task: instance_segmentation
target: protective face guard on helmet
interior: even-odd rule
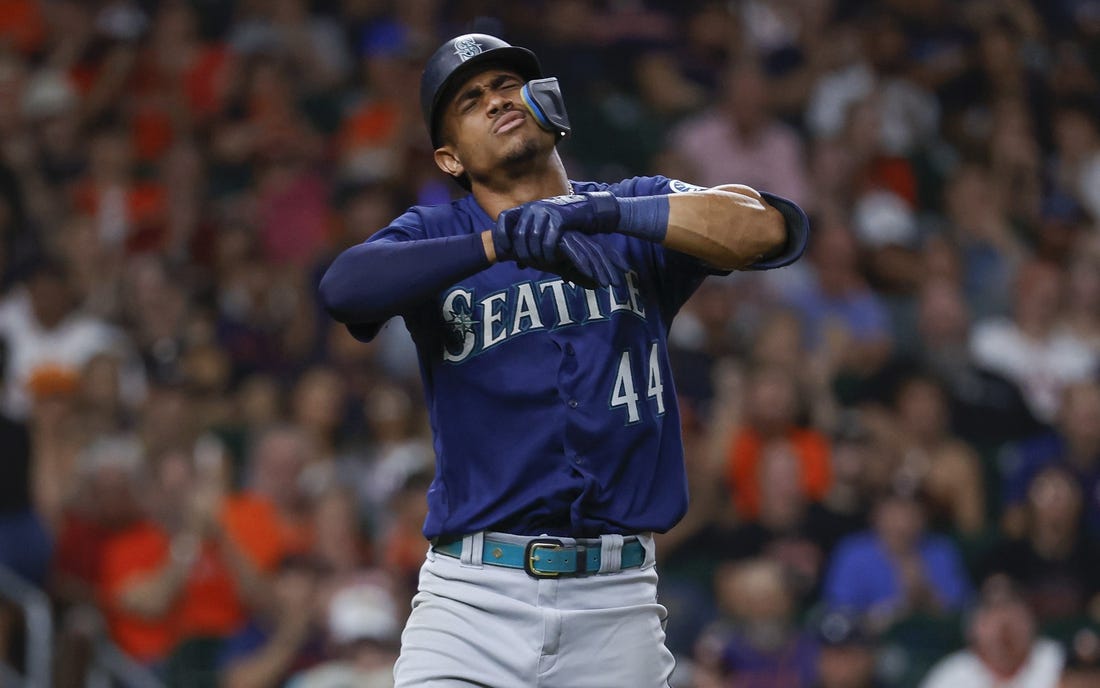
[[[556,133],[563,138],[569,134],[571,129],[560,88],[557,78],[551,77],[531,80],[524,85],[521,90],[521,95],[524,104],[539,126],[545,130]]]

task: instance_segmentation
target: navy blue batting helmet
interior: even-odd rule
[[[440,144],[438,129],[439,110],[450,98],[452,89],[457,88],[468,76],[489,63],[498,63],[516,71],[526,82],[542,77],[540,63],[532,52],[524,48],[513,46],[499,38],[486,34],[472,33],[458,36],[444,43],[429,59],[421,78],[420,99],[423,117],[428,128],[433,147],[438,148]]]

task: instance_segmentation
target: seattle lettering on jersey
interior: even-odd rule
[[[536,282],[530,281],[517,282],[506,289],[481,297],[472,290],[461,286],[454,287],[444,294],[441,304],[441,315],[449,330],[442,358],[449,363],[459,363],[513,337],[535,331],[580,325],[608,319],[618,313],[628,313],[645,320],[646,314],[635,271],[624,272],[625,284],[622,288],[609,287],[596,290],[584,288],[559,278]]]

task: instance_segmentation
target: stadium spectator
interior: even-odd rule
[[[45,582],[51,547],[48,532],[35,507],[32,483],[34,454],[31,445],[32,436],[25,422],[19,422],[0,413],[0,446],[5,447],[6,458],[0,465],[0,538],[0,564],[29,580],[41,583]],[[3,379],[7,351],[6,342],[0,338],[0,380]]]
[[[1053,133],[1055,152],[1052,162],[1054,169],[1051,177],[1056,189],[1054,193],[1061,192],[1086,209],[1094,221],[1100,221],[1100,192],[1096,189],[1100,181],[1100,129],[1097,125],[1098,111],[1095,100],[1095,89],[1085,95],[1073,95],[1057,106],[1053,114]]]
[[[978,321],[972,332],[970,345],[976,363],[1005,376],[1019,386],[1032,412],[1039,420],[1049,423],[1054,421],[1063,389],[1072,383],[1084,381],[1096,373],[1100,355],[1071,333],[1058,326],[1063,309],[1064,277],[1055,265],[1033,260],[1020,268],[1012,288],[1013,306],[1012,319],[990,318]]]
[[[261,609],[250,615],[244,624],[222,642],[218,657],[219,685],[225,688],[260,688],[273,685],[283,685],[291,675],[320,663],[324,656],[322,627],[324,622],[319,616],[318,588],[320,575],[317,562],[308,557],[292,556],[284,559],[272,575],[271,588],[273,598],[269,609]]]
[[[876,645],[874,639],[862,628],[858,619],[841,611],[824,613],[815,626],[819,648],[817,663],[817,681],[813,688],[875,688],[881,684],[876,677]]]
[[[388,503],[389,516],[378,536],[380,565],[391,576],[398,589],[408,595],[415,594],[425,547],[420,531],[427,514],[426,490],[431,483],[434,471],[421,469],[408,475],[397,489],[391,493]]]
[[[984,533],[986,514],[986,498],[980,459],[971,447],[949,433],[949,408],[944,390],[936,379],[918,373],[905,379],[899,384],[894,396],[892,431],[888,434],[892,449],[900,462],[895,470],[896,479],[906,481],[922,490],[928,498],[929,516],[933,529],[947,532],[962,538],[974,538]]]
[[[1080,250],[1071,260],[1068,266],[1066,307],[1063,318],[1063,325],[1073,336],[1087,345],[1094,351],[1100,350],[1100,245],[1083,240],[1078,242]]]
[[[361,503],[376,532],[384,532],[395,517],[400,520],[400,516],[391,510],[399,492],[405,490],[410,479],[425,472],[434,473],[434,452],[429,442],[425,441],[421,428],[422,418],[414,404],[414,399],[404,387],[388,383],[376,384],[367,394],[364,406],[364,414],[370,439],[362,457],[351,457],[359,469],[358,482]]]
[[[737,526],[725,537],[715,540],[722,556],[735,560],[762,557],[782,564],[792,592],[798,604],[805,604],[816,594],[828,555],[837,542],[848,533],[845,523],[808,496],[803,487],[802,464],[790,443],[781,439],[769,442],[762,447],[757,472],[759,500],[759,510],[755,518]]]
[[[266,599],[265,573],[274,569],[286,550],[280,538],[276,511],[268,502],[256,497],[226,494],[228,479],[225,467],[209,448],[194,454],[176,451],[155,458],[153,476],[142,489],[147,501],[147,517],[111,539],[104,550],[99,593],[112,637],[129,655],[150,666],[160,664],[166,673],[208,681],[214,669],[212,654],[201,666],[173,665],[168,656],[189,640],[223,638],[238,629],[249,606],[261,606]]]
[[[119,247],[130,253],[159,252],[170,244],[167,189],[155,181],[143,180],[136,177],[136,163],[130,137],[127,131],[117,126],[106,126],[93,134],[89,143],[87,175],[76,184],[72,191],[72,204],[79,213],[94,218],[98,237],[107,246]]]
[[[1041,688],[1056,686],[1063,667],[1064,655],[1062,647],[1054,641],[1037,635],[1035,620],[1028,606],[1008,580],[995,576],[983,583],[976,606],[970,616],[967,627],[969,647],[950,654],[934,666],[921,684],[921,688],[953,688],[957,686],[980,688],[1009,685],[1025,688]]]
[[[545,74],[559,76],[574,131],[558,148],[579,180],[661,172],[697,184],[713,173],[792,197],[813,211],[810,257],[783,271],[708,279],[683,308],[670,335],[692,494],[688,515],[658,542],[669,646],[680,660],[673,687],[690,685],[694,643],[716,612],[715,573],[734,554],[772,557],[766,578],[783,570],[800,611],[831,600],[828,581],[854,566],[853,543],[864,541],[881,575],[858,570],[841,589],[901,599],[904,578],[920,601],[941,577],[963,592],[992,570],[1014,575],[1036,615],[1069,641],[1069,611],[1094,612],[1093,546],[1100,531],[1100,233],[1099,16],[1093,1],[655,2],[518,2],[5,0],[0,11],[0,336],[10,347],[8,375],[0,389],[3,476],[0,559],[51,594],[65,648],[53,657],[62,686],[84,685],[84,660],[100,631],[85,602],[98,603],[123,647],[175,684],[214,685],[221,638],[247,616],[264,620],[263,593],[243,603],[222,544],[236,540],[268,569],[284,558],[283,536],[339,573],[317,586],[316,632],[324,627],[331,590],[386,567],[399,617],[422,553],[423,471],[433,460],[418,387],[418,353],[398,322],[365,347],[321,312],[314,286],[335,254],[368,237],[409,204],[447,202],[460,191],[436,170],[426,146],[415,87],[427,47],[466,30],[486,31],[537,49]],[[807,671],[828,682],[827,655],[862,677],[873,640],[882,688],[910,688],[956,641],[952,601],[945,616],[910,615],[862,647],[829,648],[812,615],[809,632],[826,645]],[[158,621],[128,615],[104,581],[123,571],[172,571],[171,543],[182,564],[189,560],[186,513],[240,537],[211,536],[192,567],[174,566],[180,588]],[[875,530],[830,548],[833,537],[865,528],[877,494],[900,485],[922,485],[931,501],[923,536],[901,537],[902,577]],[[394,638],[360,629],[321,647],[334,672],[298,675],[309,680],[382,681]],[[285,431],[260,482],[277,507],[247,491],[261,444]],[[18,614],[0,614],[0,654],[20,664]],[[195,461],[195,450],[216,466],[225,492],[223,519]],[[1092,685],[1088,661],[1067,650],[1066,685]],[[948,575],[958,557],[935,529],[951,531],[975,576]],[[92,461],[119,437],[137,438],[130,450]],[[196,580],[208,563],[221,592],[210,596]],[[921,532],[903,505],[900,532]],[[194,621],[215,608],[226,625]],[[306,450],[288,435],[305,435],[318,447]]]
[[[57,680],[60,686],[82,686],[90,655],[102,631],[102,619],[97,607],[105,552],[111,539],[134,525],[142,517],[141,490],[149,469],[142,447],[135,437],[124,435],[103,435],[94,440],[79,456],[74,468],[73,493],[67,496],[57,533],[48,589],[56,603],[59,616],[56,656]]]
[[[419,105],[415,99],[415,92],[407,86],[419,78],[420,61],[428,57],[415,44],[415,38],[408,27],[398,22],[384,20],[364,28],[358,43],[362,78],[362,93],[355,96],[347,106],[337,136],[341,181],[350,184],[376,184],[405,174],[409,149],[419,133]],[[358,231],[372,231],[382,227],[387,218],[380,221]]]
[[[327,490],[308,504],[309,537],[301,551],[290,553],[280,561],[270,583],[271,594],[262,605],[251,608],[244,623],[218,644],[216,664],[221,686],[228,688],[245,688],[252,686],[285,685],[291,676],[328,662],[336,650],[348,650],[361,632],[356,624],[367,611],[341,592],[368,580],[385,579],[384,575],[367,567],[370,558],[369,543],[362,536],[352,494],[337,487]],[[333,614],[339,615],[340,628],[332,630]]]
[[[849,535],[867,528],[872,496],[879,493],[892,478],[890,463],[885,455],[887,451],[874,438],[857,411],[848,411],[833,424],[831,462],[833,479],[830,487],[819,503],[830,519],[837,524],[837,532]],[[833,541],[830,551],[837,543]]]
[[[987,451],[1012,440],[1021,439],[1038,431],[1040,427],[1027,405],[1017,385],[1001,374],[978,364],[969,348],[971,317],[960,287],[950,277],[952,268],[940,268],[936,277],[922,286],[917,303],[917,329],[920,346],[914,354],[897,358],[883,371],[883,379],[896,379],[914,370],[924,370],[934,375],[947,394],[949,401],[948,413],[951,431],[980,451]],[[929,251],[925,261],[933,265],[949,259],[944,256],[934,258]]]
[[[838,545],[826,574],[822,599],[829,608],[848,610],[866,618],[875,629],[882,629],[914,612],[938,614],[962,610],[970,595],[970,583],[958,549],[946,537],[929,534],[926,530],[926,510],[919,496],[904,490],[893,490],[879,497],[874,506],[870,531],[849,536]]]
[[[1062,466],[1050,465],[1039,471],[1028,486],[1026,507],[1026,525],[1022,537],[1007,540],[989,552],[984,567],[979,573],[983,578],[998,572],[1012,578],[1040,624],[1077,619],[1090,614],[1100,620],[1100,550],[1094,540],[1086,536],[1082,527],[1082,489],[1075,476]]]
[[[806,333],[807,347],[811,353],[821,352],[830,360],[837,376],[845,375],[857,379],[867,378],[878,370],[887,360],[893,346],[889,314],[880,298],[871,290],[859,270],[857,248],[851,230],[838,218],[825,215],[814,225],[815,236],[809,254],[812,277],[807,283],[797,286],[784,296],[800,316]]]
[[[265,430],[258,435],[255,446],[251,448],[246,466],[245,485],[248,492],[259,497],[274,507],[278,517],[278,537],[291,552],[302,552],[309,549],[312,536],[310,520],[311,516],[312,500],[331,478],[329,468],[318,461],[315,446],[308,435],[296,426],[277,426]]]
[[[345,585],[335,592],[328,603],[326,616],[327,660],[310,670],[294,675],[287,684],[288,688],[336,688],[352,685],[368,688],[391,688],[393,684],[393,666],[397,658],[400,616],[393,599],[393,594],[383,580],[368,579]]]
[[[0,333],[7,339],[9,348],[3,400],[5,411],[13,417],[25,419],[30,412],[31,399],[27,385],[36,372],[43,373],[50,369],[66,375],[76,376],[82,367],[98,353],[114,353],[125,357],[129,343],[125,334],[101,319],[81,313],[75,300],[65,265],[52,257],[43,257],[27,267],[22,287],[12,291],[0,303]]]
[[[756,559],[726,566],[715,576],[716,594],[724,617],[702,633],[695,653],[696,667],[696,685],[705,688],[727,685],[803,687],[810,688],[815,674],[817,647],[812,635],[801,630],[795,622],[795,601],[781,565],[764,559]]]
[[[342,430],[345,422],[347,393],[344,382],[333,369],[323,366],[313,366],[301,374],[291,394],[290,405],[291,420],[307,437],[317,455],[317,460],[332,460],[343,443]]]
[[[775,367],[759,369],[753,373],[747,389],[746,417],[742,426],[736,429],[730,440],[726,469],[727,481],[737,513],[743,519],[754,520],[759,516],[761,496],[759,476],[765,448],[775,442],[787,442],[799,463],[800,489],[810,500],[820,500],[830,486],[829,446],[826,438],[819,432],[802,424],[799,394],[796,383],[789,371]]]
[[[1086,628],[1075,633],[1068,644],[1066,661],[1057,688],[1088,688],[1100,681],[1100,637],[1094,629]]]
[[[1004,316],[1012,310],[1013,285],[1026,254],[1020,239],[1014,234],[1007,215],[1005,191],[996,186],[987,168],[973,163],[966,163],[954,169],[944,188],[944,215],[951,239],[958,247],[962,263],[963,288],[969,308],[978,321]]]
[[[57,536],[57,546],[52,568],[54,594],[66,605],[95,602],[95,591],[99,585],[105,547],[114,535],[132,526],[142,515],[140,491],[148,468],[142,447],[133,436],[108,436],[97,438],[78,457],[74,472],[74,490],[66,501]]]
[[[724,182],[718,180],[739,179],[750,186],[769,189],[808,208],[812,202],[806,177],[802,144],[796,133],[770,113],[766,78],[759,63],[750,57],[734,61],[722,76],[721,97],[713,108],[677,127],[670,136],[671,153],[684,159],[687,181],[709,187]]]
[[[1019,536],[1023,530],[1025,504],[1028,490],[1035,476],[1045,467],[1054,464],[1063,465],[1075,477],[1084,496],[1083,515],[1090,536],[1100,533],[1100,497],[1097,493],[1097,487],[1100,483],[1100,381],[1085,381],[1070,386],[1063,392],[1056,426],[1053,430],[1006,447],[999,459],[1002,478],[1002,528],[1011,536]]]

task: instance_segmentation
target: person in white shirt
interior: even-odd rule
[[[971,333],[970,348],[974,359],[978,364],[1007,378],[1019,386],[1033,414],[1044,423],[1053,421],[1057,412],[1062,392],[1067,385],[1087,379],[1096,373],[1100,356],[1070,331],[1058,325],[1062,309],[1063,277],[1056,266],[1040,261],[1034,261],[1021,267],[1016,277],[1012,319],[992,318],[978,322]]]
[[[27,268],[23,283],[0,301],[0,336],[7,340],[10,354],[8,373],[3,387],[0,391],[0,409],[12,418],[25,419],[31,414],[32,400],[27,385],[36,372],[50,369],[76,377],[87,363],[98,354],[116,355],[122,364],[120,381],[123,396],[130,402],[135,402],[144,394],[145,382],[144,373],[130,343],[122,332],[104,321],[81,311],[71,287],[65,265],[49,256],[39,259]]]
[[[1052,640],[1038,636],[1034,615],[1010,579],[1002,575],[993,575],[983,584],[978,602],[968,622],[969,647],[952,653],[935,664],[920,684],[920,688],[1056,688],[1066,658],[1062,645]]]

